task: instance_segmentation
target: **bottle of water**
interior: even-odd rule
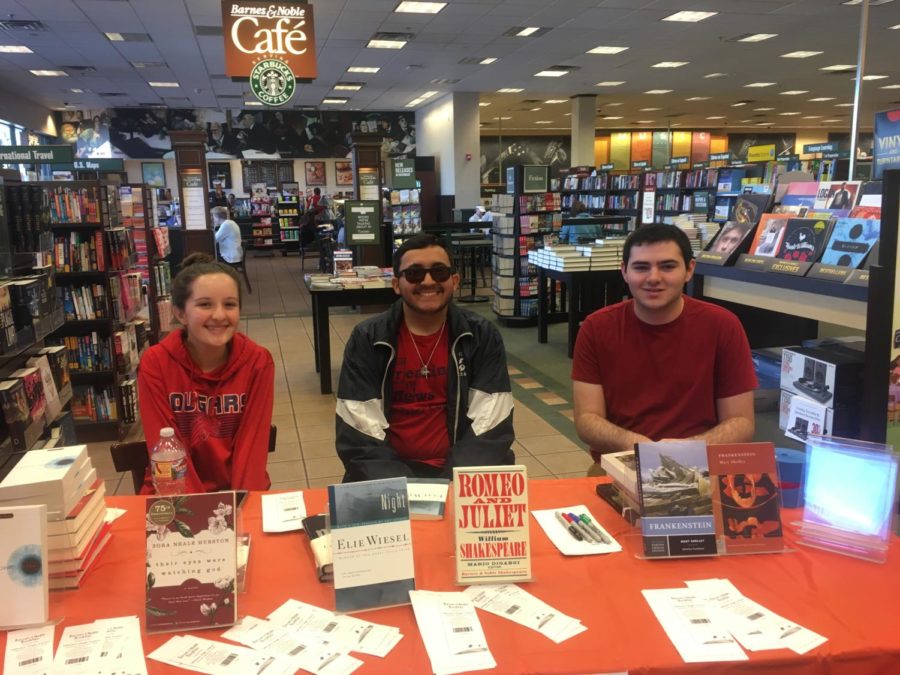
[[[174,429],[168,427],[160,429],[160,438],[150,455],[151,475],[155,490],[157,495],[171,495],[184,494],[186,490],[186,484],[187,462],[185,449],[175,435]]]

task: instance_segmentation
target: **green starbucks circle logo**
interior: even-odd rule
[[[265,59],[254,66],[251,72],[250,79],[251,90],[258,100],[269,106],[279,106],[288,102],[294,94],[296,86],[296,79],[290,67],[285,63],[277,59]]]

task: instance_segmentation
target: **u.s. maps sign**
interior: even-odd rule
[[[276,59],[287,65],[288,69],[298,80],[308,81],[316,78],[317,73],[313,13],[313,5],[303,2],[258,2],[222,0],[223,35],[225,46],[225,75],[234,78],[249,78],[258,64],[265,60]]]

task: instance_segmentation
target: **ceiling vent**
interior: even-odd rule
[[[65,65],[60,67],[69,72],[84,75],[89,73],[93,73],[98,72],[96,68],[92,66],[77,66]]]
[[[119,97],[126,96],[126,94],[122,92],[98,92],[98,95],[104,97]]]
[[[194,31],[197,36],[223,36],[223,30],[221,26],[198,26],[200,25],[194,27]]]
[[[395,32],[378,32],[373,35],[371,39],[376,40],[403,41],[409,41],[413,40],[415,36],[411,33]]]
[[[438,85],[453,85],[461,81],[457,79],[437,78],[430,80],[430,83]]]
[[[14,20],[10,19],[6,20],[0,21],[0,29],[12,32],[42,32],[47,30],[44,24],[36,20]]]

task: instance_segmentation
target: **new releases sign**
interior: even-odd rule
[[[223,35],[225,44],[225,61],[226,75],[233,78],[250,78],[255,65],[266,59],[276,59],[286,64],[298,80],[314,80],[317,76],[316,55],[314,34],[313,5],[302,2],[257,2],[222,0]]]

